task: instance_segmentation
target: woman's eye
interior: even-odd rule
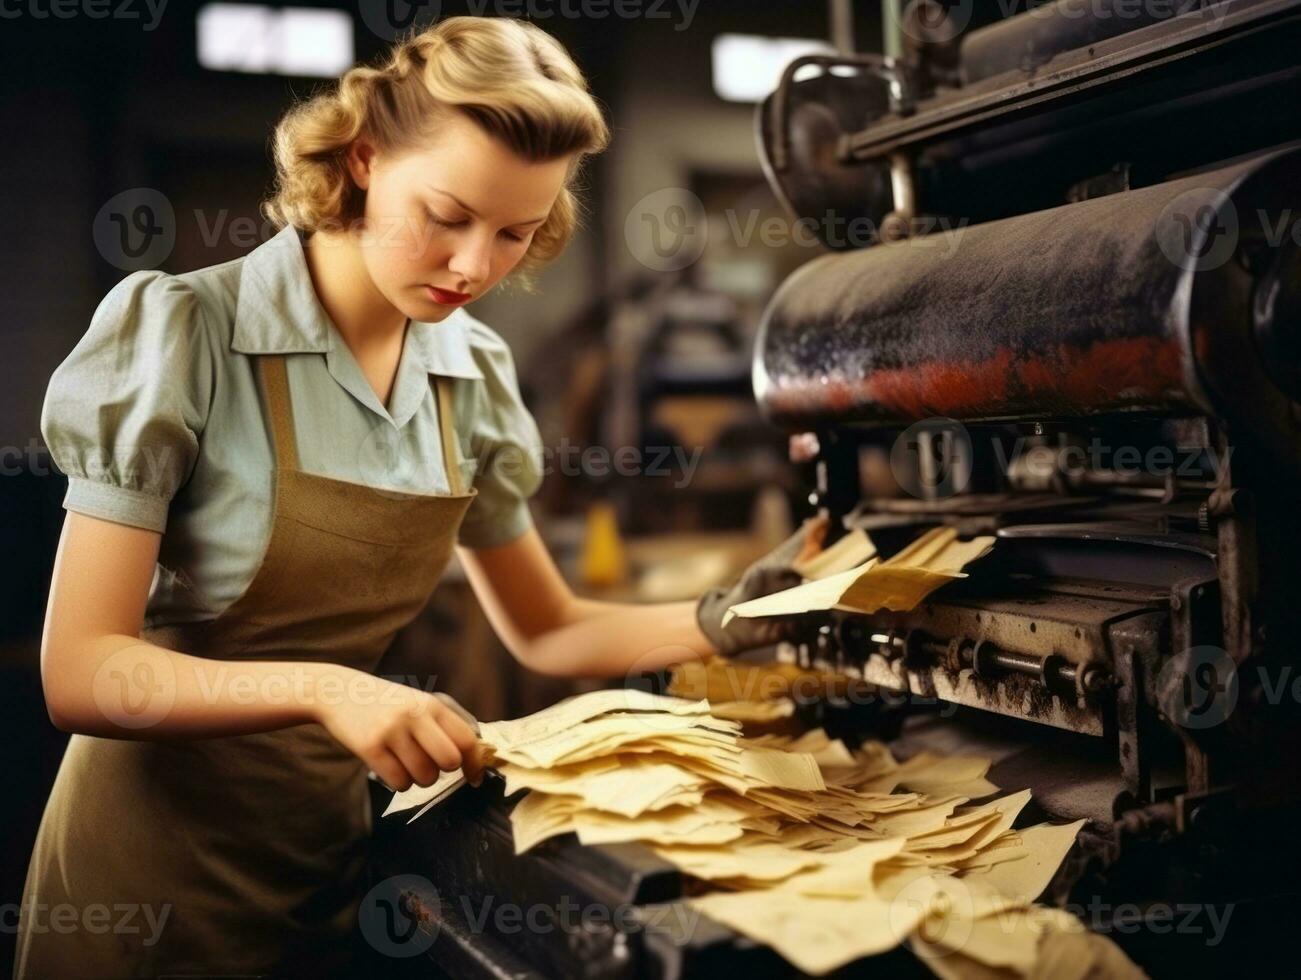
[[[449,220],[441,217],[431,211],[427,211],[427,215],[430,222],[438,226],[446,228],[458,228],[468,224],[467,219]],[[527,240],[528,235],[521,235],[504,230],[499,233],[510,241],[519,242],[523,242]]]
[[[428,217],[431,222],[439,226],[450,228],[458,227],[466,223],[464,220],[456,221],[445,220],[432,212],[427,212]]]

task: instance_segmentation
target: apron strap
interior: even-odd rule
[[[275,458],[279,469],[300,470],[293,415],[284,354],[257,356],[259,372],[266,395],[273,436]]]
[[[459,496],[465,493],[460,468],[461,457],[455,431],[453,386],[451,378],[435,375],[436,409],[439,420],[443,456],[450,492]]]
[[[284,355],[260,355],[257,360],[270,414],[275,456],[279,468],[291,470],[300,470],[293,414]],[[465,493],[460,467],[461,457],[455,431],[454,396],[451,378],[435,376],[436,408],[439,419],[442,449],[450,491],[458,496]]]

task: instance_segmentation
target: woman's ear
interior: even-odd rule
[[[357,187],[367,191],[376,154],[375,147],[368,141],[362,138],[357,138],[350,146],[347,153],[346,160],[349,171]]]

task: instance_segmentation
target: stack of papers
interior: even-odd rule
[[[795,587],[729,607],[721,624],[725,626],[734,616],[753,617],[796,614],[810,611],[835,609],[869,614],[880,610],[905,611],[913,609],[931,592],[953,580],[966,577],[963,568],[991,551],[995,538],[986,536],[960,542],[954,528],[940,527],[927,532],[891,558],[881,562],[865,533],[857,530],[797,568],[803,576],[812,580]],[[848,569],[840,570],[850,560],[859,562]]]
[[[938,976],[1034,977],[1069,963],[1071,976],[1142,976],[1119,951],[1066,913],[1034,904],[1066,856],[1083,821],[1015,830],[1012,825],[1031,797],[1028,790],[997,797],[986,758],[922,754],[901,763],[879,742],[852,749],[818,729],[799,736],[742,737],[739,722],[714,716],[706,702],[615,689],[579,696],[520,720],[481,724],[481,736],[510,794],[527,791],[511,814],[517,854],[570,831],[584,844],[641,841],[713,891],[686,900],[700,912],[776,949],[800,970],[817,975],[906,943]],[[397,795],[387,812],[436,803],[456,781],[452,775],[443,784]]]

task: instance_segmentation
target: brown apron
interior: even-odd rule
[[[316,724],[264,733],[190,741],[132,741],[73,735],[45,811],[30,865],[21,911],[15,976],[21,978],[204,976],[327,976],[347,969],[351,932],[356,923],[371,817],[364,766]],[[459,525],[477,491],[463,489],[449,378],[434,379],[449,495],[409,495],[305,473],[299,467],[284,355],[257,356],[276,455],[274,520],[264,557],[245,593],[214,620],[143,632],[143,639],[170,649],[221,660],[333,662],[371,672],[394,637],[424,606],[451,556]]]

